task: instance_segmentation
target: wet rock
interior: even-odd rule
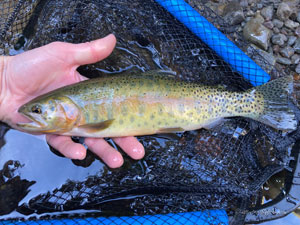
[[[291,64],[291,60],[287,58],[282,57],[278,57],[277,60],[278,63],[285,65],[290,65]]]
[[[288,45],[291,46],[294,44],[297,39],[297,37],[295,36],[290,36],[288,39]]]
[[[245,18],[244,15],[241,5],[237,2],[229,2],[224,8],[223,13],[225,21],[226,21],[231,25],[235,25],[239,24],[244,21]]]
[[[273,31],[275,34],[279,34],[280,32],[280,31],[276,26],[275,28],[274,26]]]
[[[300,0],[283,0],[283,2],[287,2],[285,3],[289,5],[291,9],[297,8],[300,4]]]
[[[299,37],[300,37],[300,26],[295,30],[295,34]]]
[[[250,10],[246,12],[246,16],[254,16],[255,14],[256,13],[251,10]]]
[[[261,15],[267,20],[271,20],[273,18],[273,14],[274,10],[273,5],[269,5],[271,6],[264,7],[261,11]]]
[[[259,3],[258,2],[257,7],[258,9],[262,9],[263,8],[263,4]]]
[[[295,52],[293,48],[289,46],[286,47],[280,50],[280,52],[283,57],[290,58],[294,53]]]
[[[267,61],[269,65],[273,67],[275,65],[276,61],[276,59],[274,55],[263,50],[259,49],[257,49],[258,53]]]
[[[295,71],[296,73],[300,74],[300,62],[295,69]]]
[[[278,28],[282,28],[284,24],[281,20],[275,19],[271,22],[273,22],[274,26]]]
[[[283,2],[281,3],[280,3],[277,9],[276,14],[280,20],[284,21],[288,19],[292,13],[293,12],[289,5],[284,2]]]
[[[251,43],[255,44],[259,47],[265,50],[267,50],[271,34],[271,32],[269,29],[262,25],[262,24],[264,21],[263,17],[258,14],[258,15],[247,22],[243,29],[243,34],[246,40],[250,41]]]
[[[300,38],[298,38],[295,43],[293,47],[296,53],[300,53]]]
[[[247,47],[246,52],[246,53],[252,55],[253,57],[252,59],[265,71],[270,74],[273,69],[276,63],[276,59],[273,54],[265,51],[259,48],[255,45],[253,44],[251,44]],[[253,52],[255,52],[254,56],[253,53]]]
[[[274,53],[278,54],[277,53],[279,52],[280,48],[280,46],[278,45],[274,45],[273,48]]]
[[[294,54],[291,58],[292,65],[293,64],[298,64],[300,61],[300,55],[296,54]]]
[[[284,25],[289,28],[292,29],[293,29],[299,26],[299,23],[298,22],[294,22],[294,21],[288,19],[288,20],[285,21]]]
[[[283,34],[276,34],[274,35],[273,35],[271,40],[273,44],[281,46],[285,45],[284,44],[286,40],[287,42],[287,37]]]
[[[240,3],[241,7],[247,7],[248,5],[248,0],[241,0]]]
[[[280,30],[280,34],[281,33],[285,35],[288,35],[288,33],[286,29],[287,28],[283,28]]]
[[[273,29],[274,25],[272,21],[266,21],[268,22],[264,22],[263,25],[268,28],[271,29]]]

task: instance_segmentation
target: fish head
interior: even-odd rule
[[[17,123],[17,126],[21,129],[25,131],[31,132],[54,133],[58,134],[66,132],[72,129],[79,120],[80,116],[80,112],[78,107],[71,99],[67,97],[56,96],[48,96],[44,97],[42,96],[36,98],[21,106],[18,110],[18,112],[32,121],[28,123]]]

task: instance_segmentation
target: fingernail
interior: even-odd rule
[[[86,152],[84,151],[75,151],[73,157],[74,155],[73,159],[83,160],[86,156]]]
[[[145,153],[144,148],[142,147],[134,147],[132,150],[134,160],[135,159],[140,159],[144,157]]]
[[[110,163],[107,165],[112,168],[117,168],[122,166],[124,162],[122,156],[113,156],[111,159]]]

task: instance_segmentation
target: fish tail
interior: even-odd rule
[[[265,84],[254,88],[249,91],[250,95],[254,96],[254,101],[256,112],[249,117],[254,119],[270,126],[278,130],[291,131],[297,129],[297,122],[294,111],[289,107],[290,102],[289,99],[293,94],[293,90],[294,80],[292,75],[276,79]]]

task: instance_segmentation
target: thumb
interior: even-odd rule
[[[77,44],[63,43],[68,46],[66,46],[65,56],[65,60],[67,59],[71,65],[73,65],[77,66],[87,64],[94,63],[103,59],[110,55],[114,48],[116,44],[116,40],[115,35],[111,34],[103,38],[95,40],[91,42],[81,43],[82,44]]]

